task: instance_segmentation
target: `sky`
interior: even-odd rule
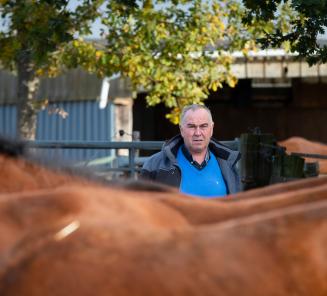
[[[97,20],[97,21],[93,23],[91,29],[92,33],[91,37],[94,38],[101,38],[100,34],[101,30],[101,28],[103,28],[102,24],[101,24],[100,20]],[[72,9],[73,9],[82,1],[78,0],[70,0],[68,7]]]
[[[96,38],[100,38],[100,29],[104,26],[102,26],[100,21],[98,20],[92,24],[92,29],[91,27],[92,33],[91,37]],[[73,9],[77,6],[79,2],[82,2],[79,0],[70,0],[69,3],[68,7],[71,9]],[[4,25],[4,21],[2,18],[0,21],[0,30],[2,30],[7,27]]]
[[[100,33],[100,29],[103,28],[104,28],[99,20],[97,20],[97,21],[93,23],[91,29],[92,33],[91,37],[94,38],[101,38]],[[82,0],[70,0],[69,3],[68,7],[72,9],[78,5],[81,1]],[[325,33],[321,35],[318,36],[318,39],[323,38],[323,39],[327,39],[327,30],[325,30]],[[2,30],[4,28],[2,22],[0,22],[0,30]]]

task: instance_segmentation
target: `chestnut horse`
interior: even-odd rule
[[[204,200],[182,195],[172,189],[158,187],[160,192],[146,191],[155,188],[145,183],[124,187],[109,186],[56,170],[52,170],[26,160],[18,153],[11,153],[10,144],[6,143],[6,154],[2,153],[0,160],[1,171],[0,186],[0,295],[169,295],[327,295],[327,178],[316,178],[271,186],[238,194],[225,199]]]
[[[308,140],[300,137],[292,137],[290,138],[280,142],[279,143],[280,146],[286,147],[288,153],[289,152],[305,153],[310,154],[318,154],[322,155],[327,156],[327,145],[322,143],[311,141]],[[327,159],[322,159],[304,158],[309,162],[318,161],[319,165],[319,173],[322,174],[327,174]]]

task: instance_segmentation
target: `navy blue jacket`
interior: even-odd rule
[[[156,181],[161,183],[179,188],[181,180],[181,172],[176,159],[177,152],[179,148],[183,143],[183,139],[180,134],[165,143],[161,151],[151,156],[144,164],[141,171],[141,178]],[[227,187],[228,194],[232,194],[240,191],[240,180],[236,164],[240,157],[240,153],[231,149],[220,143],[212,137],[209,145],[209,149],[215,156],[218,162]]]

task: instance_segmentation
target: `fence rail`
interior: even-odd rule
[[[127,172],[131,178],[137,178],[137,174],[140,170],[140,168],[146,159],[148,157],[138,157],[138,152],[141,150],[160,150],[165,142],[163,141],[132,141],[128,142],[108,141],[27,141],[26,143],[28,148],[49,149],[94,149],[99,150],[104,149],[108,150],[111,149],[119,150],[117,149],[128,149],[128,158],[127,162],[121,161],[122,165],[115,167],[107,167],[105,171],[112,172]],[[230,141],[221,141],[221,143],[229,147],[234,150],[239,150],[239,143],[238,139]],[[94,162],[95,160],[91,161]]]

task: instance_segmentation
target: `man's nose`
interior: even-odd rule
[[[201,133],[200,127],[195,127],[194,132],[194,134],[198,135],[202,134]]]

